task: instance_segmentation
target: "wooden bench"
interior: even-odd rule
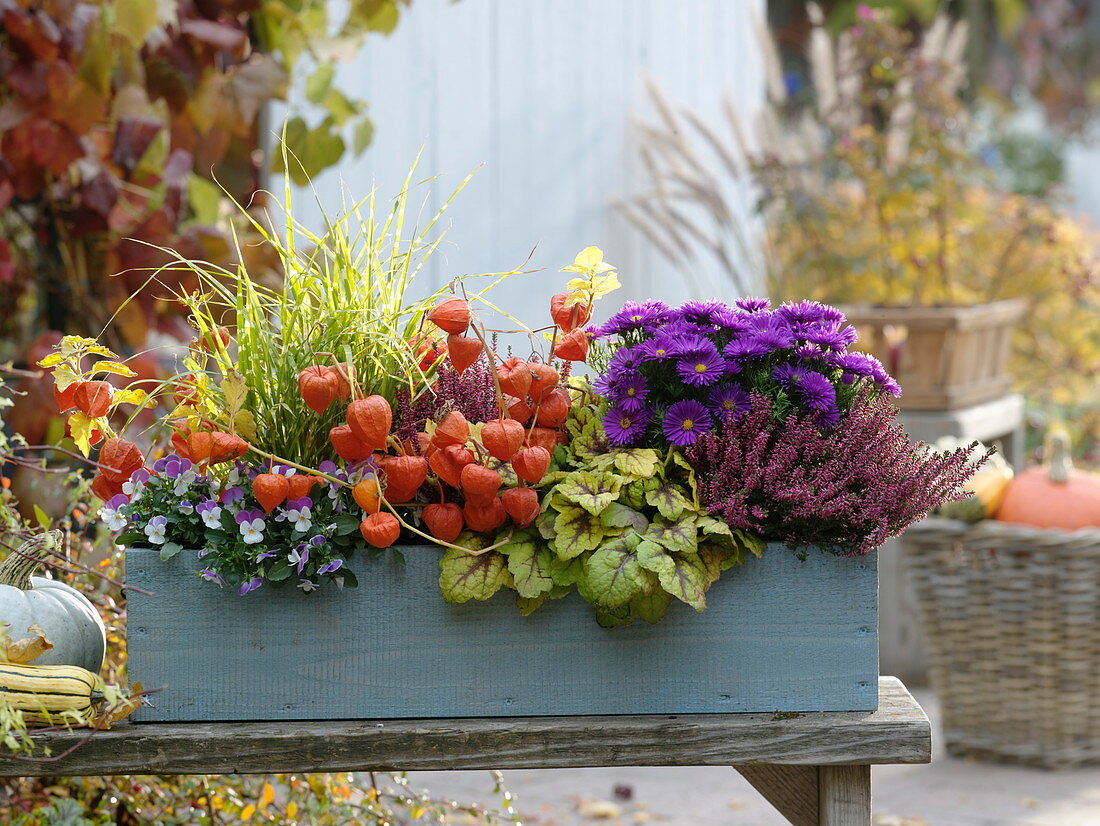
[[[620,766],[731,765],[795,826],[868,826],[871,822],[870,765],[930,762],[931,741],[929,720],[899,679],[882,676],[878,711],[845,713],[547,717],[230,723],[121,723],[114,730],[98,733],[73,753],[56,762],[33,763],[0,756],[0,776],[43,775],[204,774],[319,772],[382,770],[446,770]],[[38,735],[58,755],[86,736],[76,732]]]

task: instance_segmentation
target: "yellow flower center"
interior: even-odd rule
[[[699,363],[695,365],[695,371],[698,373],[703,373],[707,372],[708,368],[705,363]]]
[[[631,397],[635,396],[637,393],[637,389],[632,387],[627,389],[626,394],[626,395]]]
[[[632,425],[632,419],[624,416],[620,420],[620,428],[624,430],[628,430]]]
[[[682,423],[681,428],[685,431],[692,430],[694,426],[694,423],[692,419],[685,419]]]

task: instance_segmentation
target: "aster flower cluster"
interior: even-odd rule
[[[684,451],[696,471],[702,505],[732,527],[795,546],[817,545],[846,554],[866,554],[938,506],[965,498],[964,483],[989,454],[973,455],[977,444],[940,454],[923,445],[913,445],[903,427],[895,421],[896,411],[885,398],[863,391],[836,426],[822,430],[813,414],[795,414],[780,422],[775,417],[774,402],[763,394],[752,393],[745,414],[727,420]]]
[[[605,370],[593,386],[611,402],[603,423],[609,441],[618,446],[686,446],[748,410],[750,394],[758,393],[770,398],[775,417],[804,416],[821,430],[837,426],[859,393],[898,396],[901,388],[873,356],[847,350],[856,340],[856,333],[839,310],[814,301],[789,302],[774,308],[766,299],[746,298],[729,305],[715,301],[693,301],[674,309],[660,301],[628,302],[596,332],[613,350]]]
[[[165,560],[189,548],[197,550],[201,578],[230,587],[243,596],[267,584],[282,586],[294,582],[302,591],[311,591],[327,580],[341,587],[357,585],[355,575],[344,565],[351,550],[359,546],[359,512],[345,486],[332,482],[313,486],[308,496],[284,502],[267,514],[253,497],[251,481],[260,472],[272,472],[289,477],[297,474],[295,469],[281,464],[269,469],[238,462],[220,476],[200,473],[189,459],[170,454],[147,469],[136,470],[123,486],[123,492],[109,499],[98,513],[109,529],[121,532],[119,543],[158,548]],[[334,478],[355,481],[354,477],[377,471],[368,461],[343,469],[328,461],[318,469]]]

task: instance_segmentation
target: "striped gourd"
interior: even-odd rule
[[[68,719],[59,713],[72,710],[89,716],[102,698],[103,683],[100,677],[78,666],[45,666],[0,662],[0,697],[9,707],[22,711],[24,720],[32,724],[62,724]]]

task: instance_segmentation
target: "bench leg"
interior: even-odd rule
[[[865,765],[844,766],[747,765],[735,767],[793,826],[871,826],[871,813],[870,767]]]

